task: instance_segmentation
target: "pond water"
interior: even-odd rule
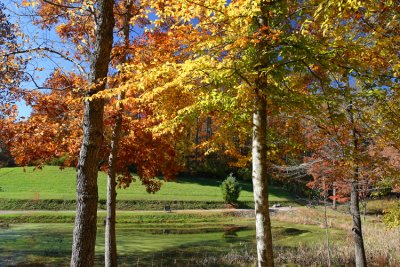
[[[192,227],[175,229],[171,228],[147,228],[143,229],[127,224],[117,225],[118,254],[120,266],[187,266],[190,260],[192,266],[194,258],[202,258],[224,254],[234,250],[242,251],[246,249],[253,250],[254,246],[255,233],[254,229],[239,227],[201,228]],[[0,229],[0,266],[69,266],[69,261],[71,250],[73,225],[69,224],[16,224],[6,228]],[[104,266],[103,254],[104,250],[104,228],[99,226],[96,247],[96,266]]]

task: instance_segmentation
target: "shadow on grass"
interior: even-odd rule
[[[183,176],[178,177],[175,182],[179,183],[188,184],[196,184],[200,185],[205,186],[219,187],[224,179],[207,178],[203,177],[192,177],[187,175],[183,175]],[[238,181],[242,188],[242,191],[246,191],[251,192],[253,191],[253,187],[251,182],[245,182],[240,180]]]
[[[307,230],[303,230],[295,228],[285,228],[283,232],[284,234],[288,236],[292,236],[299,235],[304,233],[308,233],[311,232]]]
[[[182,175],[176,179],[175,183],[188,184],[197,184],[203,186],[219,187],[224,179],[207,178],[203,177],[194,177],[187,175]],[[284,199],[280,201],[271,201],[270,199],[271,204],[274,203],[280,203],[281,201],[286,202],[291,202],[295,203],[296,201],[294,197],[289,192],[279,187],[269,185],[269,192],[270,196],[274,196]],[[252,194],[253,190],[253,186],[251,181],[246,181],[238,180],[239,183],[242,189],[242,192],[246,192]],[[239,202],[239,208],[254,208],[254,204],[249,204],[253,201],[245,201],[243,202]]]

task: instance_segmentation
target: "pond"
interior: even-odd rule
[[[136,225],[123,224],[117,226],[118,253],[120,266],[188,266],[193,264],[193,259],[202,259],[212,256],[216,256],[233,251],[248,249],[254,250],[255,230],[250,228],[230,226],[218,228],[200,228],[192,227],[175,229],[171,228],[140,228]],[[73,225],[69,224],[14,224],[7,228],[0,229],[0,266],[69,266],[69,261],[71,250]],[[96,247],[96,266],[104,266],[103,254],[104,250],[104,227],[98,227],[98,231]]]

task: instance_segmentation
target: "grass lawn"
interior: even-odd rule
[[[124,224],[135,225],[136,228],[153,228],[164,227],[186,229],[192,229],[195,225],[195,229],[218,227],[229,225],[242,226],[254,226],[254,217],[242,217],[233,212],[207,211],[198,212],[194,211],[177,211],[170,213],[151,211],[134,211],[117,211],[116,220],[118,224]],[[75,211],[17,211],[10,213],[0,214],[0,224],[31,223],[73,223],[75,219]],[[98,226],[103,228],[106,215],[106,211],[100,210],[97,218]]]
[[[35,170],[31,167],[24,169],[19,167],[13,168],[4,168],[0,169],[0,199],[6,199],[42,200],[47,199],[75,200],[76,171],[72,168],[67,168],[61,171],[58,167],[52,166],[47,166],[40,170]],[[154,200],[177,201],[196,201],[221,202],[222,198],[219,186],[221,182],[217,180],[204,178],[186,178],[178,178],[176,182],[165,182],[160,191],[154,194],[148,194],[138,179],[128,189],[118,189],[117,194],[117,199],[122,200]],[[280,201],[278,202],[293,201],[289,193],[277,187],[270,187],[270,201]],[[239,201],[253,201],[252,187],[251,183],[242,183],[242,190]],[[106,199],[106,175],[103,173],[99,173],[99,199]]]

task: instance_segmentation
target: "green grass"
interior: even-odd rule
[[[52,166],[47,166],[40,170],[35,170],[31,167],[25,169],[21,168],[6,168],[0,169],[0,199],[32,200],[36,201],[50,199],[67,200],[75,200],[76,171],[72,168],[67,168],[61,171],[58,167]],[[204,178],[186,178],[178,178],[176,182],[165,182],[160,191],[154,194],[148,194],[138,179],[128,189],[117,189],[117,200],[137,200],[160,201],[191,201],[222,202],[221,192],[219,186],[221,182],[217,180]],[[280,188],[270,187],[270,201],[275,202],[293,201],[289,194]],[[241,183],[242,190],[239,201],[244,202],[250,202],[253,200],[252,187],[251,183]],[[103,173],[99,173],[98,186],[99,184],[99,198],[104,200],[106,197],[106,175]]]
[[[122,224],[134,224],[138,227],[144,226],[149,227],[161,224],[170,226],[177,226],[182,227],[186,225],[196,224],[197,227],[202,226],[210,227],[214,225],[225,225],[229,224],[240,225],[254,225],[254,219],[235,216],[233,213],[227,212],[178,212],[167,213],[163,212],[140,212],[118,211],[117,214],[117,223]],[[15,223],[73,223],[75,218],[75,211],[61,211],[57,212],[51,211],[32,211],[28,212],[22,211],[17,211],[12,213],[0,214],[0,223],[4,224]],[[98,211],[98,221],[99,225],[103,225],[106,215],[106,211]]]
[[[383,197],[379,199],[368,199],[367,201],[366,210],[366,214],[369,215],[381,215],[388,211],[391,208],[395,206],[399,203],[399,200],[395,198],[387,198]],[[349,203],[348,203],[343,204],[338,206],[338,211],[348,213],[350,212]],[[362,202],[359,203],[360,211],[363,216],[364,212],[364,207]]]
[[[397,199],[386,199],[382,198],[384,199],[376,199],[368,200],[367,203],[367,214],[382,214],[384,213],[397,204],[400,201]]]

